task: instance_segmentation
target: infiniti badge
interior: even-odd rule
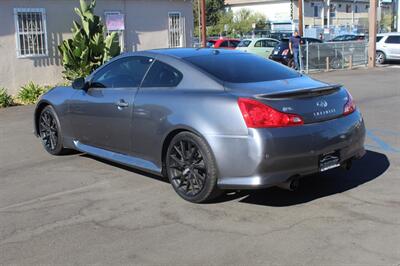
[[[316,106],[320,107],[321,108],[326,108],[328,105],[327,101],[323,100],[318,101],[316,102]]]

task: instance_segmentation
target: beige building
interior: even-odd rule
[[[358,25],[364,25],[365,20],[368,18],[369,0],[304,0],[304,25],[307,27],[324,27],[335,26]],[[234,11],[236,11],[243,8],[252,10],[264,14],[273,25],[272,26],[278,30],[293,30],[297,28],[298,18],[298,0],[225,0],[226,5]]]
[[[20,86],[30,81],[44,85],[51,85],[62,81],[60,54],[57,48],[60,43],[71,36],[72,19],[79,20],[73,9],[79,5],[79,0],[0,0],[0,52],[1,56],[0,71],[0,87],[6,87],[11,94],[15,94]],[[191,45],[193,30],[193,23],[192,2],[188,0],[97,0],[95,11],[102,19],[110,31],[119,31],[119,41],[124,51],[133,51],[157,48],[176,47],[186,47]]]

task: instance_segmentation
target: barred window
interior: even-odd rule
[[[17,57],[23,57],[46,56],[48,53],[47,39],[46,28],[46,16],[44,8],[15,8],[14,11],[15,26],[16,32],[16,41]]]
[[[185,18],[181,16],[180,12],[169,12],[168,15],[168,44],[169,48],[182,47],[186,46],[185,45]]]

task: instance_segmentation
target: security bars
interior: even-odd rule
[[[185,45],[185,22],[184,17],[181,16],[180,12],[172,12],[168,13],[168,48],[184,47]]]
[[[47,56],[48,54],[47,36],[46,27],[46,18],[45,9],[41,8],[14,8],[14,13],[16,41],[17,57],[26,57]]]

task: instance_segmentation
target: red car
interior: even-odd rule
[[[211,39],[207,40],[207,47],[210,48],[214,48],[231,49],[235,49],[240,42],[240,40],[239,39],[225,38],[223,39]]]

